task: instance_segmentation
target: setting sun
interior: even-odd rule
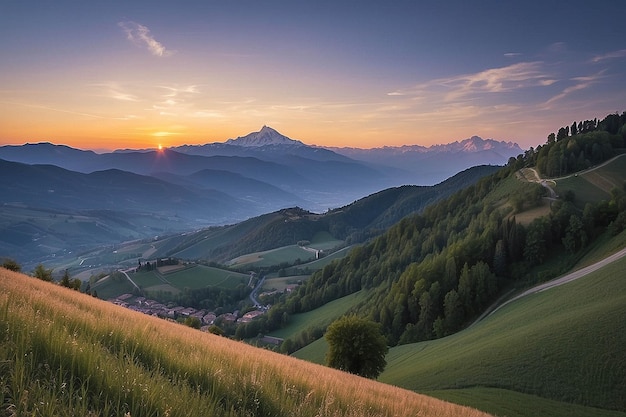
[[[162,144],[158,144],[158,149],[159,151],[163,150],[163,148]]]

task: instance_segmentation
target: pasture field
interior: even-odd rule
[[[164,274],[154,271],[142,271],[135,273],[128,273],[130,278],[143,290],[148,293],[160,291],[178,293],[186,288],[197,289],[212,286],[227,289],[234,289],[241,283],[247,284],[249,280],[249,275],[202,265],[196,265]],[[108,278],[100,281],[93,286],[91,290],[96,290],[99,298],[106,299],[113,298],[125,293],[133,293],[134,287],[127,279],[115,280]]]
[[[493,190],[489,194],[486,198],[486,201],[497,206],[499,206],[505,203],[511,195],[521,194],[528,190],[530,186],[530,183],[525,181],[521,181],[514,176],[509,176],[499,182],[498,186]]]
[[[327,256],[325,256],[319,259],[292,267],[286,269],[287,273],[294,274],[300,271],[307,270],[313,272],[322,269],[333,261],[345,257],[353,246],[348,246],[350,247],[343,248]]]
[[[596,169],[588,170],[584,172],[556,180],[556,190],[559,195],[563,195],[567,191],[573,191],[576,197],[575,202],[582,209],[587,202],[595,202],[609,199],[612,188],[623,188],[626,175],[626,153],[614,159],[608,163]]]
[[[290,318],[289,324],[285,327],[270,333],[270,336],[281,338],[287,338],[295,336],[310,327],[320,327],[325,329],[330,323],[344,314],[353,306],[365,298],[365,291],[361,291],[330,302],[312,311],[293,315]]]
[[[626,357],[623,353],[626,345],[626,281],[623,273],[626,269],[626,257],[576,281],[529,296],[509,304],[472,327],[446,338],[391,348],[387,358],[388,366],[378,380],[499,415],[513,417],[549,416],[558,417],[575,416],[626,417]],[[626,231],[613,238],[605,237],[578,263],[579,267],[587,266],[626,246]],[[292,356],[319,364],[324,364],[328,345],[323,337],[296,352]],[[317,309],[309,313],[313,321]]]
[[[626,359],[623,348],[626,344],[626,282],[622,273],[626,268],[626,259],[623,258],[586,277],[559,287],[525,297],[504,307],[471,328],[446,338],[391,349],[387,359],[389,364],[379,380],[417,391],[452,390],[479,387],[490,387],[537,396],[556,401],[615,411],[626,412]],[[484,401],[491,404],[488,408],[475,404],[482,409],[500,413],[513,406],[501,393]],[[520,415],[531,415],[522,410]]]
[[[300,259],[302,263],[315,258],[315,254],[297,245],[290,245],[266,251],[248,254],[234,259],[230,261],[229,266],[239,268],[247,266],[263,267],[267,267],[284,263],[292,264],[298,259]]]
[[[68,289],[0,268],[0,400],[0,415],[73,416],[234,416],[369,416],[480,417],[488,414],[299,360],[119,307]]]
[[[292,354],[294,357],[314,363],[322,365],[326,364],[326,354],[329,347],[326,339],[323,337],[319,339],[300,349]]]
[[[274,290],[283,291],[290,285],[295,284],[301,281],[305,281],[310,276],[306,275],[301,275],[299,276],[276,277],[270,278],[266,278],[262,287],[262,291],[269,291]]]
[[[201,265],[197,265],[193,267],[163,275],[164,279],[177,289],[182,290],[185,288],[195,289],[204,288],[208,286],[219,287],[227,289],[235,289],[239,284],[243,283],[247,284],[249,280],[249,275],[222,269]]]
[[[320,250],[331,250],[345,243],[343,242],[345,241],[339,240],[332,236],[329,232],[325,231],[321,231],[316,233],[312,239],[310,245],[307,245],[312,248]]]
[[[499,416],[514,417],[541,416],[562,417],[624,417],[626,413],[589,407],[547,399],[537,396],[497,388],[477,387],[472,388],[453,390],[425,392],[425,394],[458,404],[463,404],[476,407]]]
[[[118,297],[119,295],[127,293],[132,293],[135,288],[130,281],[126,279],[119,281],[113,281],[109,276],[100,280],[95,284],[91,288],[91,292],[96,291],[98,298],[105,300]]]
[[[610,198],[610,194],[597,187],[596,185],[586,180],[585,175],[579,175],[557,180],[555,190],[560,197],[568,191],[574,192],[575,198],[574,202],[579,208],[583,208],[587,202],[597,202],[603,200],[607,200]]]

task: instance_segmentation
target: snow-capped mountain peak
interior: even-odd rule
[[[264,126],[259,132],[253,132],[245,136],[239,137],[235,139],[230,139],[224,143],[226,144],[245,147],[259,147],[271,145],[296,145],[305,146],[301,141],[293,140],[281,134],[277,131],[268,126]]]

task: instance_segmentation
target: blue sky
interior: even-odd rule
[[[246,1],[27,1],[0,0],[0,144],[48,141],[84,148],[106,149],[217,142],[256,131],[266,124],[293,138],[309,144],[362,147],[446,143],[472,136],[517,142],[524,148],[544,143],[548,134],[574,121],[626,110],[626,24],[626,3],[622,1],[536,1],[514,2],[490,1]]]

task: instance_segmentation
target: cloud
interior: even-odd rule
[[[169,50],[152,36],[149,29],[145,26],[131,21],[119,22],[118,26],[122,28],[129,40],[135,44],[141,46],[145,46],[154,56],[165,57],[172,55],[174,51]]]
[[[513,58],[519,56],[523,55],[521,54],[523,53],[517,53],[512,52],[508,53],[505,53],[504,56],[508,58]]]
[[[124,90],[124,88],[115,82],[108,82],[104,83],[92,84],[90,85],[102,91],[99,95],[109,98],[122,101],[132,102],[136,102],[140,101],[139,97]]]
[[[387,93],[388,96],[410,96],[414,99],[421,98],[431,98],[435,97],[439,100],[450,102],[462,100],[473,100],[484,94],[492,94],[510,92],[531,87],[537,87],[550,85],[556,82],[551,76],[542,71],[543,62],[522,62],[503,67],[487,69],[476,73],[466,74],[451,77],[435,79],[415,86],[406,90],[397,90]]]
[[[595,63],[601,62],[607,60],[625,58],[626,56],[626,49],[621,49],[623,50],[613,51],[602,55],[598,55],[593,58],[592,57],[592,62]]]
[[[570,80],[574,83],[564,89],[558,94],[554,96],[544,103],[544,106],[548,108],[555,102],[563,99],[574,92],[588,88],[599,81],[600,79],[604,78],[604,70],[597,73],[589,76],[574,77]]]
[[[183,87],[173,86],[166,86],[160,85],[159,88],[163,89],[168,90],[168,94],[163,94],[162,97],[176,97],[180,95],[187,94],[199,94],[200,92],[197,85],[191,85]]]

